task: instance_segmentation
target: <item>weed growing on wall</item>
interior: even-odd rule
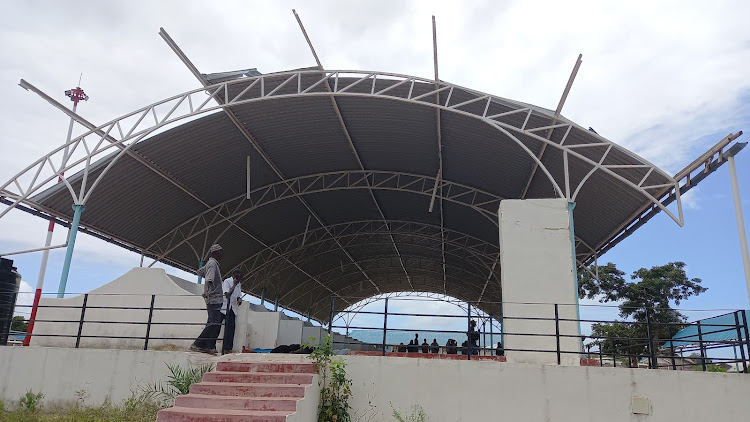
[[[342,360],[333,360],[333,343],[331,335],[327,335],[321,344],[304,343],[303,346],[313,350],[309,356],[316,364],[320,378],[321,393],[318,417],[318,422],[351,422],[350,407],[348,401],[351,394],[351,380],[346,377],[346,363]]]
[[[415,405],[410,409],[411,411],[410,413],[402,415],[397,409],[393,408],[391,403],[392,415],[396,421],[401,422],[425,422],[428,420],[426,414],[421,406]]]
[[[29,389],[19,400],[19,406],[23,411],[33,413],[37,412],[41,409],[42,405],[43,393],[33,393],[33,391]]]
[[[183,367],[179,365],[174,365],[166,364],[170,372],[166,381],[151,383],[142,388],[141,400],[153,400],[165,407],[173,405],[176,396],[189,393],[190,385],[201,381],[205,373],[210,371],[214,368],[213,364],[206,364],[195,367]]]

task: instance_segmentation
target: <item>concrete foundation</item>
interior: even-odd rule
[[[564,319],[578,319],[573,253],[571,238],[571,221],[568,203],[565,199],[533,199],[529,200],[505,200],[500,203],[499,212],[500,258],[503,299],[503,325],[505,349],[544,350],[548,352],[515,351],[507,350],[506,355],[509,362],[546,363],[557,363],[556,344],[555,308],[554,304],[558,304],[558,317]],[[560,335],[570,337],[560,337],[561,363],[565,365],[578,365],[580,348],[579,323],[571,321],[559,322]],[[517,318],[550,318],[550,321]],[[520,334],[544,334],[552,336],[529,336]]]

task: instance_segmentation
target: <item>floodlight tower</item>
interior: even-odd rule
[[[24,347],[29,345],[40,298],[41,297],[49,254],[49,249],[45,249],[43,253],[34,297],[28,330],[29,335],[24,338]],[[75,211],[73,224],[71,225],[65,261],[60,286],[58,292],[58,297],[63,297],[69,269],[70,261],[77,231],[77,228],[83,206],[79,205],[72,205]],[[72,89],[64,91],[65,95],[73,102],[72,112],[75,113],[79,102],[89,100],[88,96],[80,86],[78,86]],[[63,164],[68,161],[69,149],[68,144],[71,140],[74,121],[71,117],[67,134],[63,159]],[[51,220],[48,225],[45,247],[49,247],[51,242],[55,225]],[[61,177],[58,177],[58,184],[62,181]]]

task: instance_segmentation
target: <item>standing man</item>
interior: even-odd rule
[[[224,299],[222,288],[222,277],[220,272],[219,263],[222,257],[222,248],[219,244],[215,244],[210,247],[210,259],[203,267],[198,269],[197,274],[205,279],[203,298],[205,300],[208,317],[206,325],[202,332],[190,347],[190,350],[214,355],[218,354],[216,347],[216,342],[221,330],[222,315],[221,310]]]
[[[222,346],[222,355],[233,352],[233,343],[235,331],[235,318],[238,312],[238,308],[242,301],[241,296],[241,290],[242,272],[238,270],[234,270],[232,279],[228,279],[223,282],[222,287],[224,297],[224,301],[221,310],[221,312],[226,320],[224,332],[224,336]]]

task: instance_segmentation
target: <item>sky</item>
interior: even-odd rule
[[[156,101],[197,87],[197,81],[157,34],[163,26],[203,73],[256,67],[266,73],[315,65],[290,9],[297,9],[325,68],[387,71],[425,77],[433,77],[431,16],[436,15],[440,78],[449,82],[554,110],[579,52],[584,60],[563,110],[564,116],[635,152],[673,175],[728,133],[750,129],[750,34],[745,27],[750,1],[634,1],[630,2],[560,1],[384,1],[372,2],[230,1],[216,2],[166,1],[155,2],[123,1],[97,2],[57,1],[1,2],[0,13],[6,17],[0,31],[0,84],[7,99],[0,104],[3,133],[0,137],[0,178],[2,182],[64,142],[69,118],[33,94],[17,86],[21,77],[67,105],[63,91],[76,86],[80,77],[90,100],[79,105],[79,114],[97,125]],[[665,215],[659,215],[603,257],[599,263],[611,261],[626,272],[679,260],[687,263],[687,276],[701,278],[709,291],[682,304],[683,308],[711,310],[749,308],[727,166],[722,167],[684,198],[686,225],[681,228]],[[140,256],[85,235],[78,236],[67,292],[86,292],[113,279],[139,263]],[[0,248],[1,252],[43,246],[47,222],[14,210],[0,220]],[[750,219],[750,148],[737,156],[738,177],[746,215]],[[28,292],[36,284],[41,253],[14,256]],[[65,251],[51,251],[44,292],[56,292]],[[582,317],[616,317],[614,308],[583,307]],[[66,232],[58,227],[52,244],[64,243]],[[193,281],[194,276],[166,266],[167,271]],[[434,309],[447,312],[455,306],[446,303]],[[28,293],[19,300],[30,302]]]

